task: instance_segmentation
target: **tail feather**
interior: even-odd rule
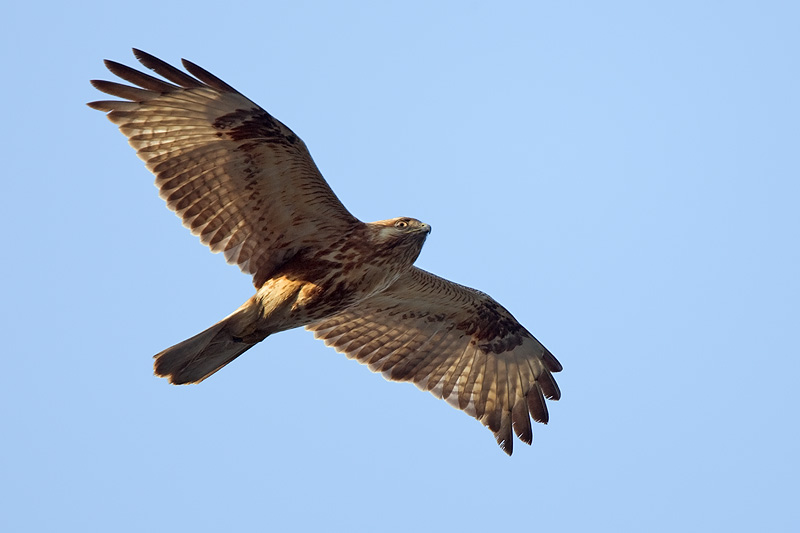
[[[235,313],[206,330],[155,355],[154,370],[156,375],[168,378],[171,384],[181,384],[198,383],[216,372],[256,344],[245,342],[232,334],[229,325],[229,320],[237,314]]]

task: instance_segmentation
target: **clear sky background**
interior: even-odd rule
[[[672,2],[422,2],[370,3],[258,2],[14,3],[6,7],[0,40],[2,61],[3,253],[3,371],[0,375],[0,531],[796,531],[800,528],[798,440],[800,361],[800,9],[796,2]],[[413,215],[435,228],[416,264],[452,280],[486,291],[511,310],[562,362],[562,401],[550,404],[551,424],[535,427],[535,441],[507,458],[481,424],[409,384],[389,383],[298,329],[271,337],[200,386],[173,387],[151,374],[151,355],[216,323],[252,295],[250,279],[199,244],[157,196],[152,179],[116,127],[83,103],[101,98],[87,80],[111,79],[101,62],[107,58],[133,65],[132,45],[174,63],[185,56],[220,76],[295,130],[305,140],[321,170],[347,207],[363,221]]]

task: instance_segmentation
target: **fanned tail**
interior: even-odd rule
[[[219,370],[256,344],[256,342],[246,342],[233,334],[232,322],[241,318],[241,313],[237,311],[204,331],[155,355],[154,369],[155,375],[168,378],[171,384],[182,384],[199,383]]]

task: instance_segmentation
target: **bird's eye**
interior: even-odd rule
[[[400,220],[395,223],[395,227],[400,228],[404,228],[408,227],[408,222],[404,220]]]

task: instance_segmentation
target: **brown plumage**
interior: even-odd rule
[[[144,52],[133,50],[137,59],[167,82],[112,61],[105,61],[109,71],[137,87],[106,81],[91,81],[97,89],[124,100],[91,102],[88,106],[108,113],[155,176],[160,195],[200,241],[252,276],[257,293],[225,319],[195,336],[155,355],[155,373],[177,384],[200,382],[273,333],[301,326],[313,331],[316,337],[390,380],[411,382],[481,421],[492,431],[503,450],[512,454],[512,430],[526,444],[532,441],[530,418],[545,423],[549,420],[545,397],[556,400],[561,396],[552,374],[561,370],[561,364],[511,314],[488,295],[435,276],[413,266],[431,227],[407,216],[365,224],[350,214],[325,182],[303,142],[291,130],[227,84],[191,62],[182,60],[188,74]]]

